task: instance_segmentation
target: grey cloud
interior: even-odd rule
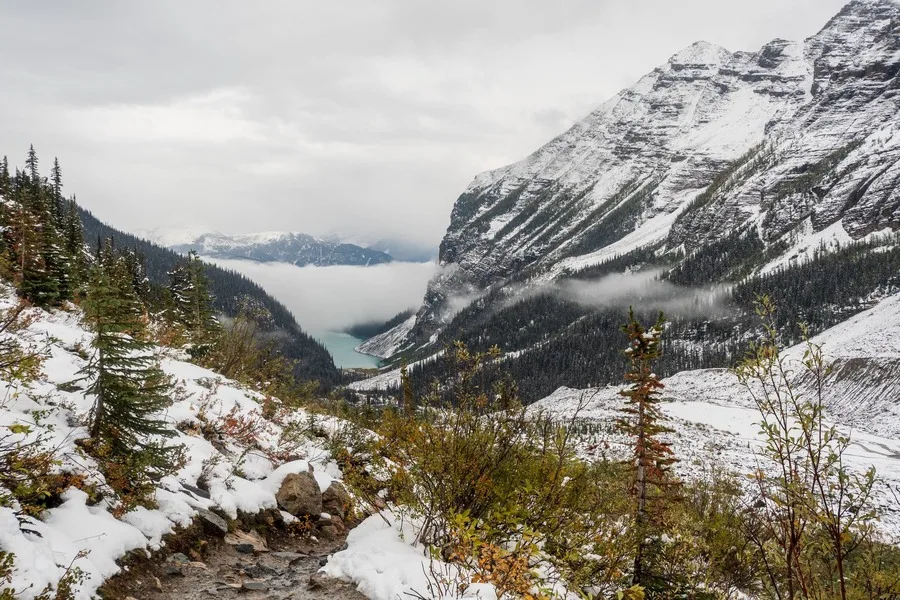
[[[5,151],[17,163],[32,142],[46,162],[58,154],[66,175],[66,188],[102,218],[133,231],[197,223],[227,232],[284,229],[411,238],[436,244],[445,229],[453,201],[476,173],[521,158],[620,89],[698,38],[734,49],[753,49],[773,37],[800,38],[813,34],[844,0],[761,0],[752,4],[711,0],[572,0],[564,3],[529,0],[430,2],[399,0],[341,2],[205,0],[0,2],[0,129]]]

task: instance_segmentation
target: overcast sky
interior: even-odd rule
[[[60,157],[67,190],[102,219],[132,231],[189,225],[232,233],[287,229],[319,234],[336,233],[372,238],[395,236],[436,244],[445,230],[453,202],[476,173],[522,158],[606,99],[694,41],[702,39],[735,50],[754,50],[773,37],[801,39],[815,33],[841,6],[845,0],[364,0],[337,2],[290,0],[31,1],[0,0],[0,150],[20,165],[29,143],[34,143],[47,171],[54,154]]]

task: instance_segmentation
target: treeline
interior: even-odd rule
[[[24,169],[15,168],[12,173],[6,156],[0,162],[0,223],[3,229],[0,251],[0,276],[13,282],[27,300],[38,306],[49,307],[77,300],[84,295],[90,265],[97,263],[105,251],[113,252],[127,264],[136,290],[149,313],[161,313],[169,309],[167,291],[171,276],[186,259],[178,254],[104,224],[78,205],[74,197],[66,197],[63,192],[63,175],[58,160],[54,160],[49,178],[42,175],[36,151],[31,147],[27,153]],[[342,376],[325,348],[300,329],[291,313],[259,286],[240,274],[211,265],[203,265],[214,312],[229,320],[236,319],[251,304],[259,321],[259,336],[272,342],[279,353],[294,364],[294,373],[298,380],[316,380],[327,386],[341,383]]]
[[[777,326],[788,343],[796,343],[802,338],[800,324],[805,322],[816,333],[833,326],[870,307],[875,297],[888,295],[900,291],[900,235],[894,234],[890,240],[853,243],[835,250],[817,249],[810,260],[798,261],[767,274],[749,278],[738,284],[732,291],[732,298],[745,312],[749,311],[756,298],[765,294],[778,299],[779,309],[774,317]]]
[[[503,369],[519,383],[521,397],[527,404],[545,397],[562,385],[573,387],[587,387],[607,385],[619,381],[626,361],[616,343],[624,316],[621,311],[609,309],[593,312],[551,296],[541,296],[513,306],[497,319],[486,319],[481,332],[475,325],[458,336],[460,340],[475,350],[484,351],[495,345],[509,352],[503,361]],[[690,369],[731,366],[741,354],[744,345],[730,338],[731,328],[724,323],[706,322],[688,318],[672,318],[663,344],[664,352],[656,367],[661,378]],[[417,394],[427,393],[435,380],[445,382],[453,378],[453,365],[442,359],[415,365],[410,368],[410,381]],[[658,311],[647,309],[637,312],[640,318],[651,319]],[[563,324],[554,330],[545,329],[550,323]],[[504,326],[511,327],[508,337],[501,332]]]

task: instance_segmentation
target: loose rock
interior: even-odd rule
[[[323,510],[331,515],[340,517],[341,519],[346,518],[348,512],[351,504],[351,498],[345,487],[341,483],[334,481],[329,486],[322,495],[322,504]]]
[[[224,535],[228,533],[228,523],[220,516],[206,509],[198,508],[197,510],[199,518],[202,520],[203,524],[213,531]]]
[[[303,558],[307,557],[309,555],[295,552],[273,552],[271,555],[276,558],[289,561],[292,561],[296,559]]]
[[[295,516],[318,515],[322,512],[322,494],[313,475],[308,472],[289,474],[284,480],[276,496],[279,507]]]
[[[176,566],[172,565],[166,565],[164,569],[165,575],[170,577],[175,576],[184,576],[184,574],[180,568]]]
[[[238,549],[238,546],[249,545],[252,547],[251,551],[262,552],[269,552],[266,540],[259,534],[255,532],[236,531],[228,534],[224,537],[224,541],[228,544],[234,546],[237,551],[246,553],[245,550]]]
[[[254,581],[245,581],[242,586],[242,590],[253,591],[268,591],[269,587],[268,583],[264,582]]]
[[[199,487],[184,483],[182,483],[182,488],[187,491],[196,496],[207,499],[211,498],[210,492]]]
[[[327,525],[322,525],[318,530],[320,538],[326,541],[330,541],[335,540],[338,536],[338,531],[336,527],[329,522]]]
[[[254,550],[254,546],[252,544],[243,543],[234,545],[235,551],[244,554],[253,554]]]

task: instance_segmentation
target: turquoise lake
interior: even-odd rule
[[[318,335],[316,337],[332,355],[335,365],[339,368],[373,368],[378,366],[380,359],[357,352],[353,349],[363,341],[348,334],[341,332],[328,332]]]

